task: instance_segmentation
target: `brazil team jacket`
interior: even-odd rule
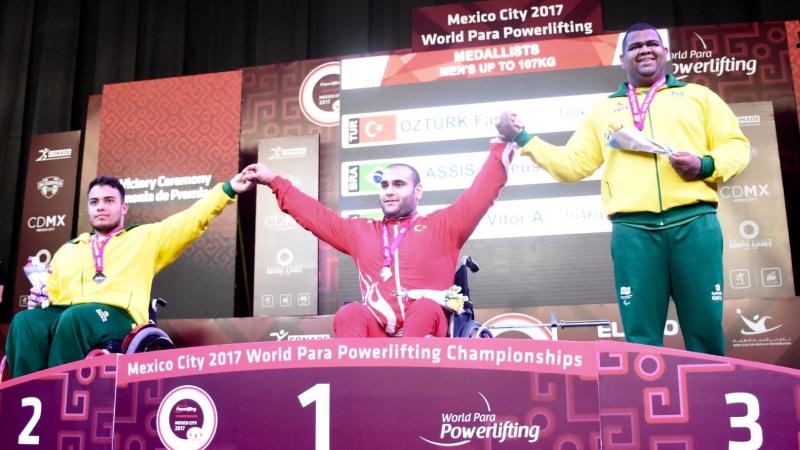
[[[605,213],[610,216],[620,213],[661,213],[675,207],[704,203],[716,205],[718,201],[716,189],[718,183],[725,181],[744,170],[749,161],[750,145],[740,129],[735,115],[722,99],[706,87],[679,81],[669,74],[666,86],[657,93],[647,112],[643,132],[647,136],[670,147],[674,150],[691,152],[703,158],[703,178],[695,181],[685,181],[672,169],[667,156],[614,149],[607,145],[612,133],[611,125],[616,123],[633,127],[633,120],[626,92],[628,83],[623,83],[617,91],[597,104],[564,146],[555,146],[524,132],[515,140],[523,147],[521,153],[532,158],[537,164],[561,182],[576,182],[592,174],[605,163],[601,181],[601,195]],[[647,89],[638,89],[637,93],[641,104]]]
[[[175,214],[160,222],[129,227],[110,238],[104,249],[104,265],[103,272],[107,278],[105,282],[98,284],[92,279],[96,272],[91,247],[91,234],[84,233],[63,245],[55,254],[51,262],[52,271],[47,284],[47,291],[52,305],[69,305],[95,302],[111,305],[126,310],[137,325],[148,322],[151,286],[153,277],[178,257],[191,242],[203,234],[212,219],[221,213],[225,206],[233,202],[235,193],[227,182],[217,185],[204,197],[185,210]]]

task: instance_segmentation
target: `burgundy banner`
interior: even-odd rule
[[[33,257],[47,264],[55,252],[61,245],[72,237],[73,213],[76,190],[76,175],[78,163],[81,131],[73,131],[32,136],[29,148],[28,167],[25,184],[23,210],[20,226],[19,247],[16,267],[14,300],[13,307],[15,312],[27,307],[27,295],[31,286],[22,270],[29,257]]]
[[[126,219],[126,226],[159,221],[190,206],[218,183],[228,181],[238,170],[242,71],[233,71],[212,74],[108,85],[103,90],[97,174],[117,176],[126,188],[126,200],[130,207]],[[188,247],[181,258],[161,272],[154,282],[152,294],[166,298],[171,305],[162,312],[167,317],[228,317],[233,315],[234,272],[236,249],[236,209],[232,205],[214,219],[204,235]]]
[[[601,4],[599,0],[502,0],[498,1],[484,1],[417,8],[412,11],[412,50],[418,52],[438,49],[471,47],[523,41],[534,41],[565,37],[573,37],[602,33],[602,19]]]

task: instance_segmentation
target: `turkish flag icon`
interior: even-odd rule
[[[378,142],[394,141],[397,137],[396,122],[396,116],[391,115],[387,116],[379,116],[363,117],[359,119],[359,143]]]

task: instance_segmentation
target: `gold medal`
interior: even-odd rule
[[[392,277],[392,272],[390,268],[391,267],[385,266],[381,269],[380,275],[383,281],[387,281],[388,279]]]

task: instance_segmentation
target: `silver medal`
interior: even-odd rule
[[[97,272],[93,277],[92,279],[98,284],[101,284],[106,281],[107,278],[106,277],[102,272]]]

